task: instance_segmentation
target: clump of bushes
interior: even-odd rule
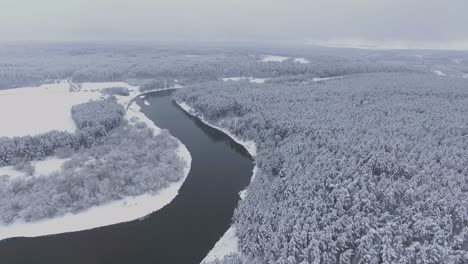
[[[79,129],[81,130],[89,128],[98,131],[102,129],[107,132],[119,125],[125,113],[125,109],[121,105],[110,99],[105,99],[107,100],[92,101],[80,104],[73,106],[71,111],[73,120]]]
[[[100,91],[105,94],[112,95],[129,96],[130,93],[129,92],[128,88],[124,87],[111,87],[103,89]]]

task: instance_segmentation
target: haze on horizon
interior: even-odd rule
[[[414,0],[410,1],[400,0],[295,0],[289,1],[269,0],[234,0],[230,1],[210,0],[68,0],[0,0],[0,41],[153,41],[270,41],[290,43],[309,43],[333,45],[358,45],[375,46],[468,49],[468,17],[465,12],[468,8],[468,0]]]

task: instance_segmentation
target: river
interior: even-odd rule
[[[135,99],[147,116],[160,128],[167,129],[185,145],[191,154],[192,158],[191,170],[179,193],[169,205],[143,219],[84,231],[32,238],[12,238],[0,242],[0,264],[6,264],[62,264],[66,263],[93,264],[145,263],[178,264],[198,264],[230,226],[234,210],[239,200],[239,192],[249,184],[254,164],[248,152],[227,135],[205,124],[201,120],[186,113],[171,99],[172,89],[146,94],[145,100],[151,105],[144,104],[142,98]]]

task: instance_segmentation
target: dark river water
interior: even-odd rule
[[[23,263],[40,264],[59,264],[78,263],[82,264],[121,263],[139,264],[144,263],[179,263],[184,264],[199,263],[229,227],[234,210],[239,200],[238,193],[248,185],[252,174],[253,164],[252,159],[246,150],[225,134],[206,125],[198,119],[187,114],[171,100],[172,89],[145,95],[150,106],[144,105],[142,99],[136,99],[145,114],[161,128],[168,129],[170,133],[186,145],[192,157],[191,171],[175,199],[168,205],[144,219],[85,231],[33,238],[14,238],[0,241],[0,264],[19,264]]]

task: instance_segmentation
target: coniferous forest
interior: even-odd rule
[[[30,86],[65,79],[78,83],[88,82],[119,81],[138,86],[141,92],[175,87],[179,89],[173,95],[174,102],[192,107],[195,115],[230,132],[238,138],[255,142],[257,149],[254,161],[258,169],[247,189],[245,197],[239,201],[232,220],[238,241],[238,251],[212,263],[277,263],[281,264],[360,263],[467,263],[468,256],[468,53],[455,51],[413,50],[391,51],[292,46],[274,48],[258,46],[229,47],[141,46],[109,44],[95,45],[81,44],[51,45],[38,46],[6,45],[0,52],[0,88]],[[33,136],[0,138],[0,166],[12,165],[24,171],[31,170],[31,162],[53,156],[67,159],[61,171],[45,177],[0,178],[0,222],[9,223],[19,219],[29,221],[58,216],[128,196],[153,193],[182,178],[184,163],[176,153],[177,143],[166,130],[156,135],[145,124],[131,125],[124,118],[126,109],[115,101],[115,96],[129,96],[128,88],[111,87],[102,91],[110,98],[73,106],[71,114],[77,128],[75,133],[55,131]],[[261,60],[270,53],[286,57],[282,62]]]

